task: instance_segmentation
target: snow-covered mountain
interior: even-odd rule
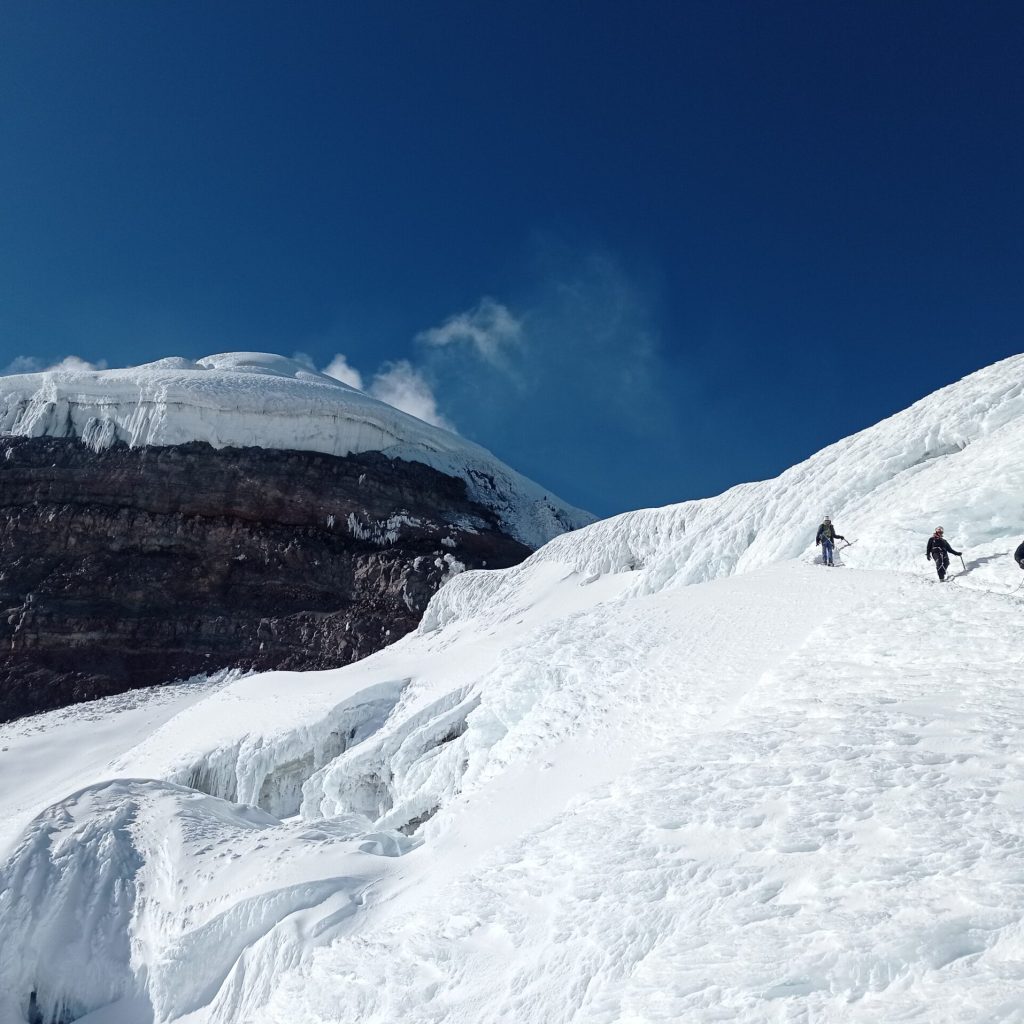
[[[0,377],[0,435],[38,437],[77,438],[98,451],[121,441],[131,447],[180,445],[200,440],[220,449],[254,447],[348,455],[372,451],[426,465],[465,480],[471,497],[497,513],[508,533],[532,549],[564,531],[593,520],[591,516],[567,504],[501,462],[484,448],[441,428],[435,427],[295,360],[272,354],[241,352],[209,356],[195,361],[174,356],[132,368],[104,370],[66,369]]]
[[[1024,1019],[1024,899],[1023,590],[1010,553],[1024,536],[1024,355],[982,370],[780,475],[710,499],[619,516],[554,540],[515,568],[457,575],[432,599],[418,631],[366,660],[336,671],[223,678],[54,713],[0,728],[0,787],[8,861],[0,871],[0,1010],[11,1022],[309,1022],[523,1024],[712,1021],[939,1022]],[[924,556],[925,539],[940,522],[965,562],[954,583],[939,584]],[[833,571],[815,564],[814,530],[826,512],[852,544]]]
[[[559,532],[591,521],[475,445],[295,362],[268,354],[234,353],[191,362],[175,358],[125,370],[58,370],[0,380],[0,722],[79,701],[228,668],[306,670],[340,666],[374,651],[415,628],[429,599],[445,579],[464,568],[512,566]]]

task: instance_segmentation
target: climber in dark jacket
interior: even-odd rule
[[[1013,557],[1021,569],[1024,569],[1024,542],[1016,549]]]
[[[823,564],[830,566],[834,565],[833,559],[834,543],[837,538],[845,541],[845,537],[836,533],[829,516],[826,515],[818,529],[816,536],[816,545],[822,546],[822,556]]]
[[[949,553],[960,557],[962,553],[953,549],[943,536],[943,528],[938,526],[928,541],[926,549],[926,557],[935,562],[937,572],[939,580],[944,581],[949,563]]]

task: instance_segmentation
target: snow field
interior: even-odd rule
[[[515,694],[546,657],[558,652],[545,680],[553,688],[503,741],[517,750],[515,758],[501,758],[501,743],[482,778],[472,782],[467,771],[463,795],[423,829],[426,845],[406,859],[407,873],[429,869],[432,886],[399,882],[400,893],[383,892],[371,912],[373,927],[360,931],[360,942],[325,950],[294,978],[286,977],[264,1019],[286,1020],[289,1006],[299,1005],[308,1020],[390,1020],[399,1015],[415,1020],[618,1020],[591,1014],[594,985],[633,970],[637,956],[671,930],[672,904],[660,903],[661,924],[637,922],[640,908],[665,896],[666,887],[637,843],[632,823],[652,797],[636,764],[656,763],[730,715],[772,663],[793,653],[816,627],[823,591],[857,591],[850,581],[795,567],[809,585],[803,592],[786,586],[775,616],[762,615],[766,596],[793,573],[774,571],[676,593],[648,597],[619,608],[618,628],[610,632],[603,607],[565,618],[559,636],[529,638],[538,658],[509,680],[508,691]],[[337,971],[353,981],[356,1001],[342,1011],[333,1005],[339,991],[329,978]],[[735,643],[737,618],[747,624],[744,643]],[[449,882],[436,892],[438,874]]]
[[[1020,746],[1021,604],[1007,597],[940,586],[899,574],[826,570],[797,563],[626,602],[616,595],[630,574],[588,584],[569,572],[550,586],[567,597],[563,619],[525,611],[510,651],[486,635],[413,637],[369,660],[383,663],[418,645],[422,679],[407,682],[387,722],[310,777],[300,818],[282,825],[265,813],[155,782],[115,783],[103,808],[90,790],[42,815],[9,865],[0,917],[4,936],[30,934],[19,975],[4,963],[3,988],[18,993],[44,960],[72,989],[97,961],[94,925],[55,956],[56,938],[44,919],[84,918],[117,886],[129,892],[110,926],[110,957],[129,934],[132,969],[103,971],[120,989],[94,996],[95,1022],[116,1020],[116,1006],[145,1006],[156,1021],[408,1021],[980,1020],[1011,998],[1024,970],[1012,961],[1024,911],[1020,811],[1024,782]],[[101,866],[126,802],[149,823],[116,860],[136,865],[116,884]],[[358,810],[359,787],[339,787],[324,808],[325,781],[353,760],[349,779],[383,774],[391,804]],[[442,693],[445,669],[469,662],[481,682]],[[440,806],[410,841],[392,828],[428,806]],[[216,704],[261,679],[252,676],[207,697]],[[404,856],[387,858],[360,850],[368,838]],[[166,822],[190,820],[172,842]],[[45,877],[46,899],[24,882]],[[61,843],[52,840],[53,817],[64,824]],[[448,739],[455,708],[464,728]]]
[[[571,738],[547,746],[531,771],[518,765],[455,801],[425,828],[426,844],[404,859],[406,878],[384,884],[354,938],[317,950],[305,965],[285,974],[260,1020],[283,1022],[297,1011],[310,1022],[459,1021],[965,1021],[1020,1019],[1024,846],[1021,670],[1022,606],[990,595],[963,593],[892,575],[786,568],[718,584],[723,601],[692,601],[693,590],[659,597],[671,628],[637,654],[638,712],[604,731],[599,707]],[[734,615],[754,628],[730,644]],[[604,656],[597,631],[585,634],[600,665]],[[650,640],[660,634],[656,608],[647,608]]]

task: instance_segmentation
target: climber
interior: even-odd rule
[[[943,528],[940,526],[935,529],[933,536],[929,538],[926,549],[926,557],[935,562],[938,577],[940,581],[944,581],[949,563],[949,553],[961,557],[962,553],[953,549],[943,535]]]
[[[822,561],[824,565],[833,566],[834,541],[837,539],[846,541],[845,537],[836,533],[830,518],[827,514],[818,529],[815,544],[822,547]]]

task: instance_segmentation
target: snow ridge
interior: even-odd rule
[[[506,465],[481,446],[418,419],[296,361],[268,353],[224,353],[193,361],[175,356],[132,368],[105,370],[62,369],[0,378],[0,435],[75,437],[98,451],[120,442],[129,446],[169,446],[201,440],[215,447],[258,447],[342,455],[372,451],[425,464],[466,481],[471,498],[494,510],[514,537],[534,549],[561,532],[592,521],[593,517],[563,502]]]
[[[739,485],[717,496],[661,508],[631,511],[554,539],[522,565],[499,573],[468,572],[435,595],[420,627],[424,631],[484,608],[503,609],[537,561],[564,563],[583,575],[638,571],[630,593],[647,594],[748,571],[783,560],[815,557],[814,535],[823,515],[830,513],[840,532],[857,544],[842,556],[848,566],[913,571],[922,565],[925,540],[940,523],[955,546],[966,545],[979,563],[1019,544],[1024,467],[1024,354],[1001,361],[937,392],[892,417],[832,445],[771,480]]]

